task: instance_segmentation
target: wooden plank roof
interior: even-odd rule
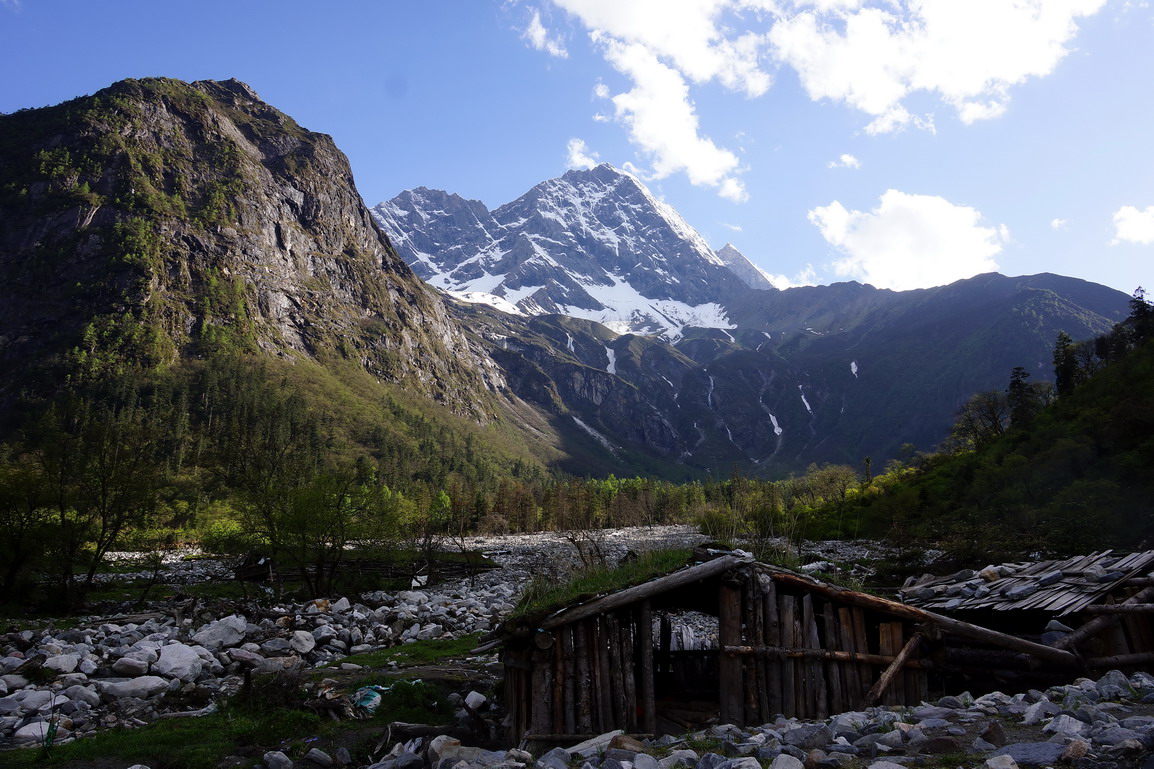
[[[949,576],[925,579],[903,587],[899,594],[904,602],[919,607],[950,612],[977,610],[1013,611],[1018,610],[1042,611],[1059,616],[1075,613],[1091,603],[1100,603],[1121,585],[1136,577],[1144,576],[1154,570],[1154,550],[1119,555],[1107,550],[1060,560],[1003,564],[976,572],[965,570]]]

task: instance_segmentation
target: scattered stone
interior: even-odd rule
[[[306,654],[312,651],[316,647],[317,643],[313,636],[310,632],[303,630],[296,630],[291,634],[289,642],[292,649],[301,654]]]
[[[1064,745],[1052,742],[1027,742],[1008,745],[998,750],[993,757],[1008,756],[1019,766],[1046,766],[1051,765],[1059,759],[1064,750]]]
[[[804,765],[802,761],[788,754],[783,753],[774,758],[768,769],[804,769]]]
[[[264,754],[262,758],[263,762],[268,769],[293,769],[293,760],[281,751],[269,751]]]
[[[323,751],[316,748],[312,748],[305,754],[304,759],[318,766],[327,768],[332,766],[334,762],[332,757]]]

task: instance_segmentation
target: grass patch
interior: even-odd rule
[[[692,553],[689,548],[648,551],[636,559],[622,564],[616,568],[596,567],[582,571],[568,582],[559,585],[547,580],[534,578],[512,615],[515,619],[528,619],[546,614],[558,608],[575,604],[603,594],[640,584],[654,578],[665,575],[687,565]]]
[[[138,729],[122,729],[104,732],[45,750],[39,747],[4,751],[2,763],[5,768],[20,769],[27,767],[60,767],[64,769],[81,769],[92,766],[144,764],[155,769],[214,769],[225,756],[239,755],[255,763],[267,750],[279,750],[298,760],[313,746],[331,753],[337,744],[353,745],[347,736],[379,728],[392,721],[427,723],[449,723],[454,713],[445,692],[435,685],[418,681],[397,681],[384,693],[373,718],[366,721],[349,720],[333,721],[299,705],[303,701],[298,692],[258,690],[254,698],[233,700],[218,712],[198,718],[160,720]],[[299,704],[295,707],[269,706],[286,694]],[[354,760],[368,759],[368,755],[358,756],[354,749]]]
[[[430,664],[442,661],[466,656],[479,642],[480,632],[454,639],[436,639],[409,643],[398,646],[350,656],[328,663],[322,667],[336,667],[343,663],[351,663],[374,668],[386,667],[392,662],[406,666]]]
[[[155,769],[213,769],[223,757],[236,754],[251,746],[280,749],[292,756],[294,739],[302,743],[311,736],[331,733],[335,724],[323,720],[316,713],[300,710],[278,710],[260,714],[226,708],[220,712],[199,718],[161,720],[138,729],[121,729],[105,732],[54,747],[48,752],[38,748],[4,751],[5,766],[14,768],[52,766],[79,767],[114,758],[127,763],[143,763]]]

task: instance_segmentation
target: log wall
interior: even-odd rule
[[[655,734],[663,708],[673,712],[688,692],[711,692],[720,722],[751,725],[771,722],[777,714],[815,719],[862,706],[885,672],[884,685],[874,695],[884,704],[915,703],[929,696],[925,662],[919,660],[922,647],[910,643],[916,630],[913,622],[807,590],[794,581],[779,581],[766,571],[746,567],[723,574],[717,581],[718,648],[712,651],[670,652],[668,616],[651,608],[649,597],[538,632],[520,648],[505,644],[506,686],[515,739],[593,735],[619,728],[634,734]],[[654,639],[653,626],[655,617],[660,631]],[[662,703],[660,693],[674,694]]]

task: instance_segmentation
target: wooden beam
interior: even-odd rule
[[[1083,641],[1120,621],[1122,615],[1116,614],[1102,614],[1084,624],[1071,633],[1056,642],[1054,647],[1063,650],[1076,648]],[[1154,598],[1154,585],[1141,590],[1119,605],[1133,605],[1146,603]]]
[[[540,629],[548,630],[557,626],[614,610],[641,600],[718,575],[737,566],[753,563],[751,559],[733,555],[727,555],[704,563],[682,569],[660,578],[601,597],[575,607],[565,609],[546,618],[540,624]]]
[[[722,647],[724,654],[738,656],[753,656],[773,660],[796,659],[807,659],[828,661],[855,662],[876,665],[889,665],[895,660],[896,656],[823,649],[802,649],[779,647],[739,645]],[[927,660],[910,660],[907,666],[918,668],[931,668],[932,664]]]
[[[1086,613],[1095,614],[1119,614],[1142,613],[1154,613],[1154,603],[1131,604],[1125,603],[1120,604],[1090,604],[1084,607],[1081,611]]]
[[[905,665],[909,659],[920,647],[923,637],[920,632],[915,632],[903,647],[890,665],[883,672],[881,676],[864,698],[861,707],[863,709],[873,706]]]
[[[1065,649],[1047,646],[914,607],[867,594],[828,585],[788,572],[773,571],[772,575],[775,580],[786,583],[827,596],[839,601],[921,623],[937,624],[945,631],[955,635],[1026,653],[1041,659],[1063,664],[1073,664],[1076,660],[1075,656]]]
[[[1091,658],[1086,658],[1085,661],[1090,667],[1101,668],[1126,667],[1146,664],[1154,661],[1154,652],[1143,652],[1137,653]]]

